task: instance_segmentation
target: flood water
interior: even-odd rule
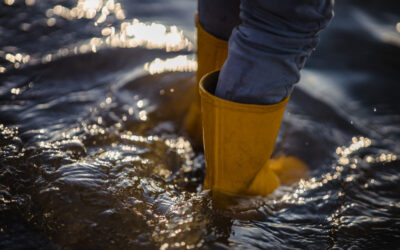
[[[311,176],[291,186],[281,186],[269,197],[237,200],[228,207],[220,207],[209,192],[201,191],[204,172],[204,154],[194,150],[182,130],[182,119],[193,97],[194,73],[196,69],[194,16],[196,0],[78,0],[0,0],[0,249],[208,249],[244,248],[249,249],[289,249],[298,248],[321,249],[400,249],[400,4],[394,0],[336,1],[336,16],[329,28],[323,32],[320,45],[308,63],[286,111],[274,154],[294,155],[304,160],[310,166]]]

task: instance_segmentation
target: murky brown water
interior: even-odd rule
[[[204,155],[193,150],[181,127],[183,116],[193,98],[194,74],[196,67],[193,44],[194,28],[192,19],[196,1],[59,1],[7,0],[0,3],[0,158],[0,249],[91,249],[248,248],[368,249],[399,249],[400,239],[400,128],[399,75],[400,15],[395,10],[399,5],[395,1],[379,2],[337,1],[336,19],[322,37],[321,44],[308,65],[288,107],[277,143],[275,155],[286,154],[298,156],[308,163],[312,172],[311,177],[289,187],[281,186],[271,197],[236,200],[227,208],[221,208],[218,200],[212,200],[208,192],[201,191],[204,174]]]

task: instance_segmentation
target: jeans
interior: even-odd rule
[[[279,102],[291,93],[295,84],[300,80],[300,71],[304,66],[308,58],[319,42],[319,32],[327,26],[333,16],[333,6],[334,0],[282,0],[278,1],[268,0],[198,0],[198,8],[199,22],[206,31],[219,38],[229,40],[229,48],[228,57],[220,72],[215,95],[222,98],[236,102],[252,104],[271,104]]]

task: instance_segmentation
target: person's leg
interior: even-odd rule
[[[198,13],[196,22],[197,32],[197,58],[198,62],[197,81],[199,81],[202,76],[210,72],[221,68],[226,59],[228,52],[228,40],[234,27],[238,25],[240,22],[239,14],[240,0],[230,0],[228,5],[226,0],[198,0]]]
[[[197,57],[198,67],[196,75],[196,82],[198,83],[202,76],[212,71],[221,69],[222,66],[226,59],[228,52],[228,39],[234,27],[240,22],[239,16],[239,10],[240,0],[231,0],[228,2],[225,0],[198,0],[198,14],[196,19],[197,35]],[[194,101],[189,110],[188,114],[186,115],[184,127],[187,134],[191,139],[193,146],[198,147],[202,146],[202,132],[199,91],[196,87],[195,97]]]
[[[318,32],[327,25],[332,16],[333,0],[282,0],[278,1],[258,0],[242,0],[240,16],[242,21],[234,30],[229,40],[229,50],[228,57],[220,73],[215,72],[203,77],[200,86],[206,165],[206,176],[203,188],[231,195],[267,195],[276,189],[288,171],[300,177],[306,174],[307,168],[299,159],[292,157],[282,157],[277,161],[270,160],[289,95],[294,85],[299,79],[301,69],[318,42]]]
[[[333,0],[284,0],[276,1],[254,0],[242,0],[240,14],[241,24],[234,29],[229,41],[229,55],[221,71],[216,92],[218,97],[241,103],[264,104],[276,103],[284,99],[291,91],[300,78],[300,72],[311,53],[319,42],[318,32],[326,27],[333,15]]]
[[[234,27],[240,24],[239,12],[240,0],[198,0],[198,16],[200,24],[207,32],[216,37],[223,40],[228,40]]]

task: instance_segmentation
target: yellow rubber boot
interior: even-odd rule
[[[196,76],[196,84],[197,82],[195,98],[186,117],[184,126],[186,132],[192,140],[194,144],[201,147],[202,145],[202,130],[201,115],[199,91],[198,84],[202,76],[210,72],[221,69],[227,57],[228,51],[228,42],[224,40],[219,39],[208,33],[202,28],[196,15],[197,39],[197,54],[198,68]]]
[[[307,164],[302,161],[296,157],[292,156],[281,156],[279,157],[270,159],[269,163],[269,167],[278,177],[280,181],[281,185],[290,185],[294,183],[299,181],[300,179],[309,177],[309,170]]]
[[[219,193],[237,196],[259,195],[264,196],[270,194],[279,186],[280,182],[278,177],[273,170],[285,175],[286,169],[292,169],[297,177],[289,174],[294,180],[306,176],[307,168],[305,164],[296,158],[292,157],[285,157],[272,161],[273,168],[270,164],[270,159],[281,123],[284,112],[289,96],[279,103],[271,105],[258,105],[237,103],[219,98],[214,95],[215,89],[218,79],[219,72],[214,72],[203,77],[200,83],[201,106],[204,138],[204,148],[206,160],[206,175],[204,183],[204,189],[210,189]]]

